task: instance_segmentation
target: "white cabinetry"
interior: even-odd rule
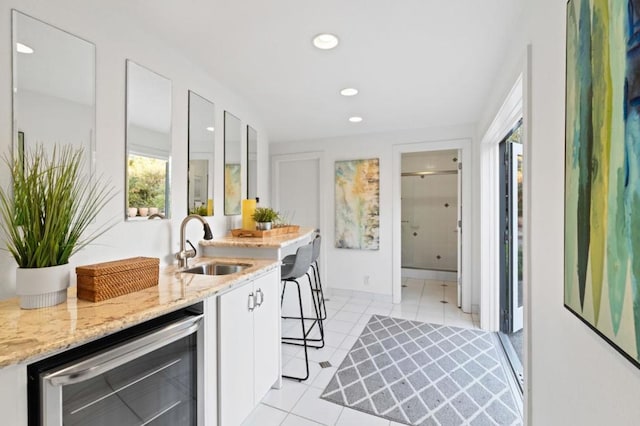
[[[227,426],[239,425],[260,401],[269,389],[280,380],[280,323],[279,270],[274,270],[254,280],[218,296],[218,366],[219,424]]]
[[[203,404],[204,422],[204,426],[215,426],[218,424],[217,407],[217,339],[218,335],[217,328],[217,297],[213,296],[204,300],[204,329],[203,368],[204,379],[203,382],[203,399],[199,402]]]
[[[0,424],[16,426],[27,426],[27,379],[26,364],[17,365],[0,368],[0,411],[2,418]]]

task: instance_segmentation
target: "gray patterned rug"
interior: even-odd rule
[[[522,425],[522,420],[513,391],[508,381],[497,347],[498,342],[494,334],[479,330],[445,326],[373,315],[356,342],[321,395],[323,399],[397,422],[414,425]]]

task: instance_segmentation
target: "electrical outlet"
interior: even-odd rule
[[[370,277],[369,275],[365,275],[364,278],[364,285],[367,286],[370,284]]]

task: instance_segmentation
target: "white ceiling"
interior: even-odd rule
[[[143,0],[139,1],[115,0],[114,2],[142,26],[202,65],[220,82],[235,91],[250,103],[262,117],[271,141],[278,142],[476,122],[499,67],[506,57],[510,36],[517,28],[524,0],[331,0],[317,1],[295,0]],[[319,32],[332,32],[340,37],[340,45],[332,51],[320,51],[312,47],[311,38]],[[347,85],[359,88],[360,94],[352,98],[341,97],[338,92]],[[361,115],[365,121],[355,124],[346,121],[350,115]]]

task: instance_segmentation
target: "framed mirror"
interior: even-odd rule
[[[202,216],[210,216],[214,215],[213,206],[214,153],[215,143],[215,104],[189,90],[188,95],[188,210],[189,214],[198,214]]]
[[[13,50],[13,131],[14,151],[18,156],[40,144],[46,149],[56,144],[64,145],[68,144],[84,148],[86,175],[93,171],[93,162],[95,146],[95,114],[96,108],[95,85],[95,71],[96,57],[94,44],[22,13],[12,10]]]
[[[126,183],[125,217],[129,220],[146,220],[150,218],[170,218],[171,133],[172,95],[172,86],[170,80],[127,59],[126,66]]]
[[[247,124],[247,126],[247,177],[247,199],[257,199],[258,195],[257,194],[257,131]]]
[[[239,119],[227,111],[225,111],[224,116],[224,212],[225,215],[240,215],[241,213],[241,150],[241,123]]]

